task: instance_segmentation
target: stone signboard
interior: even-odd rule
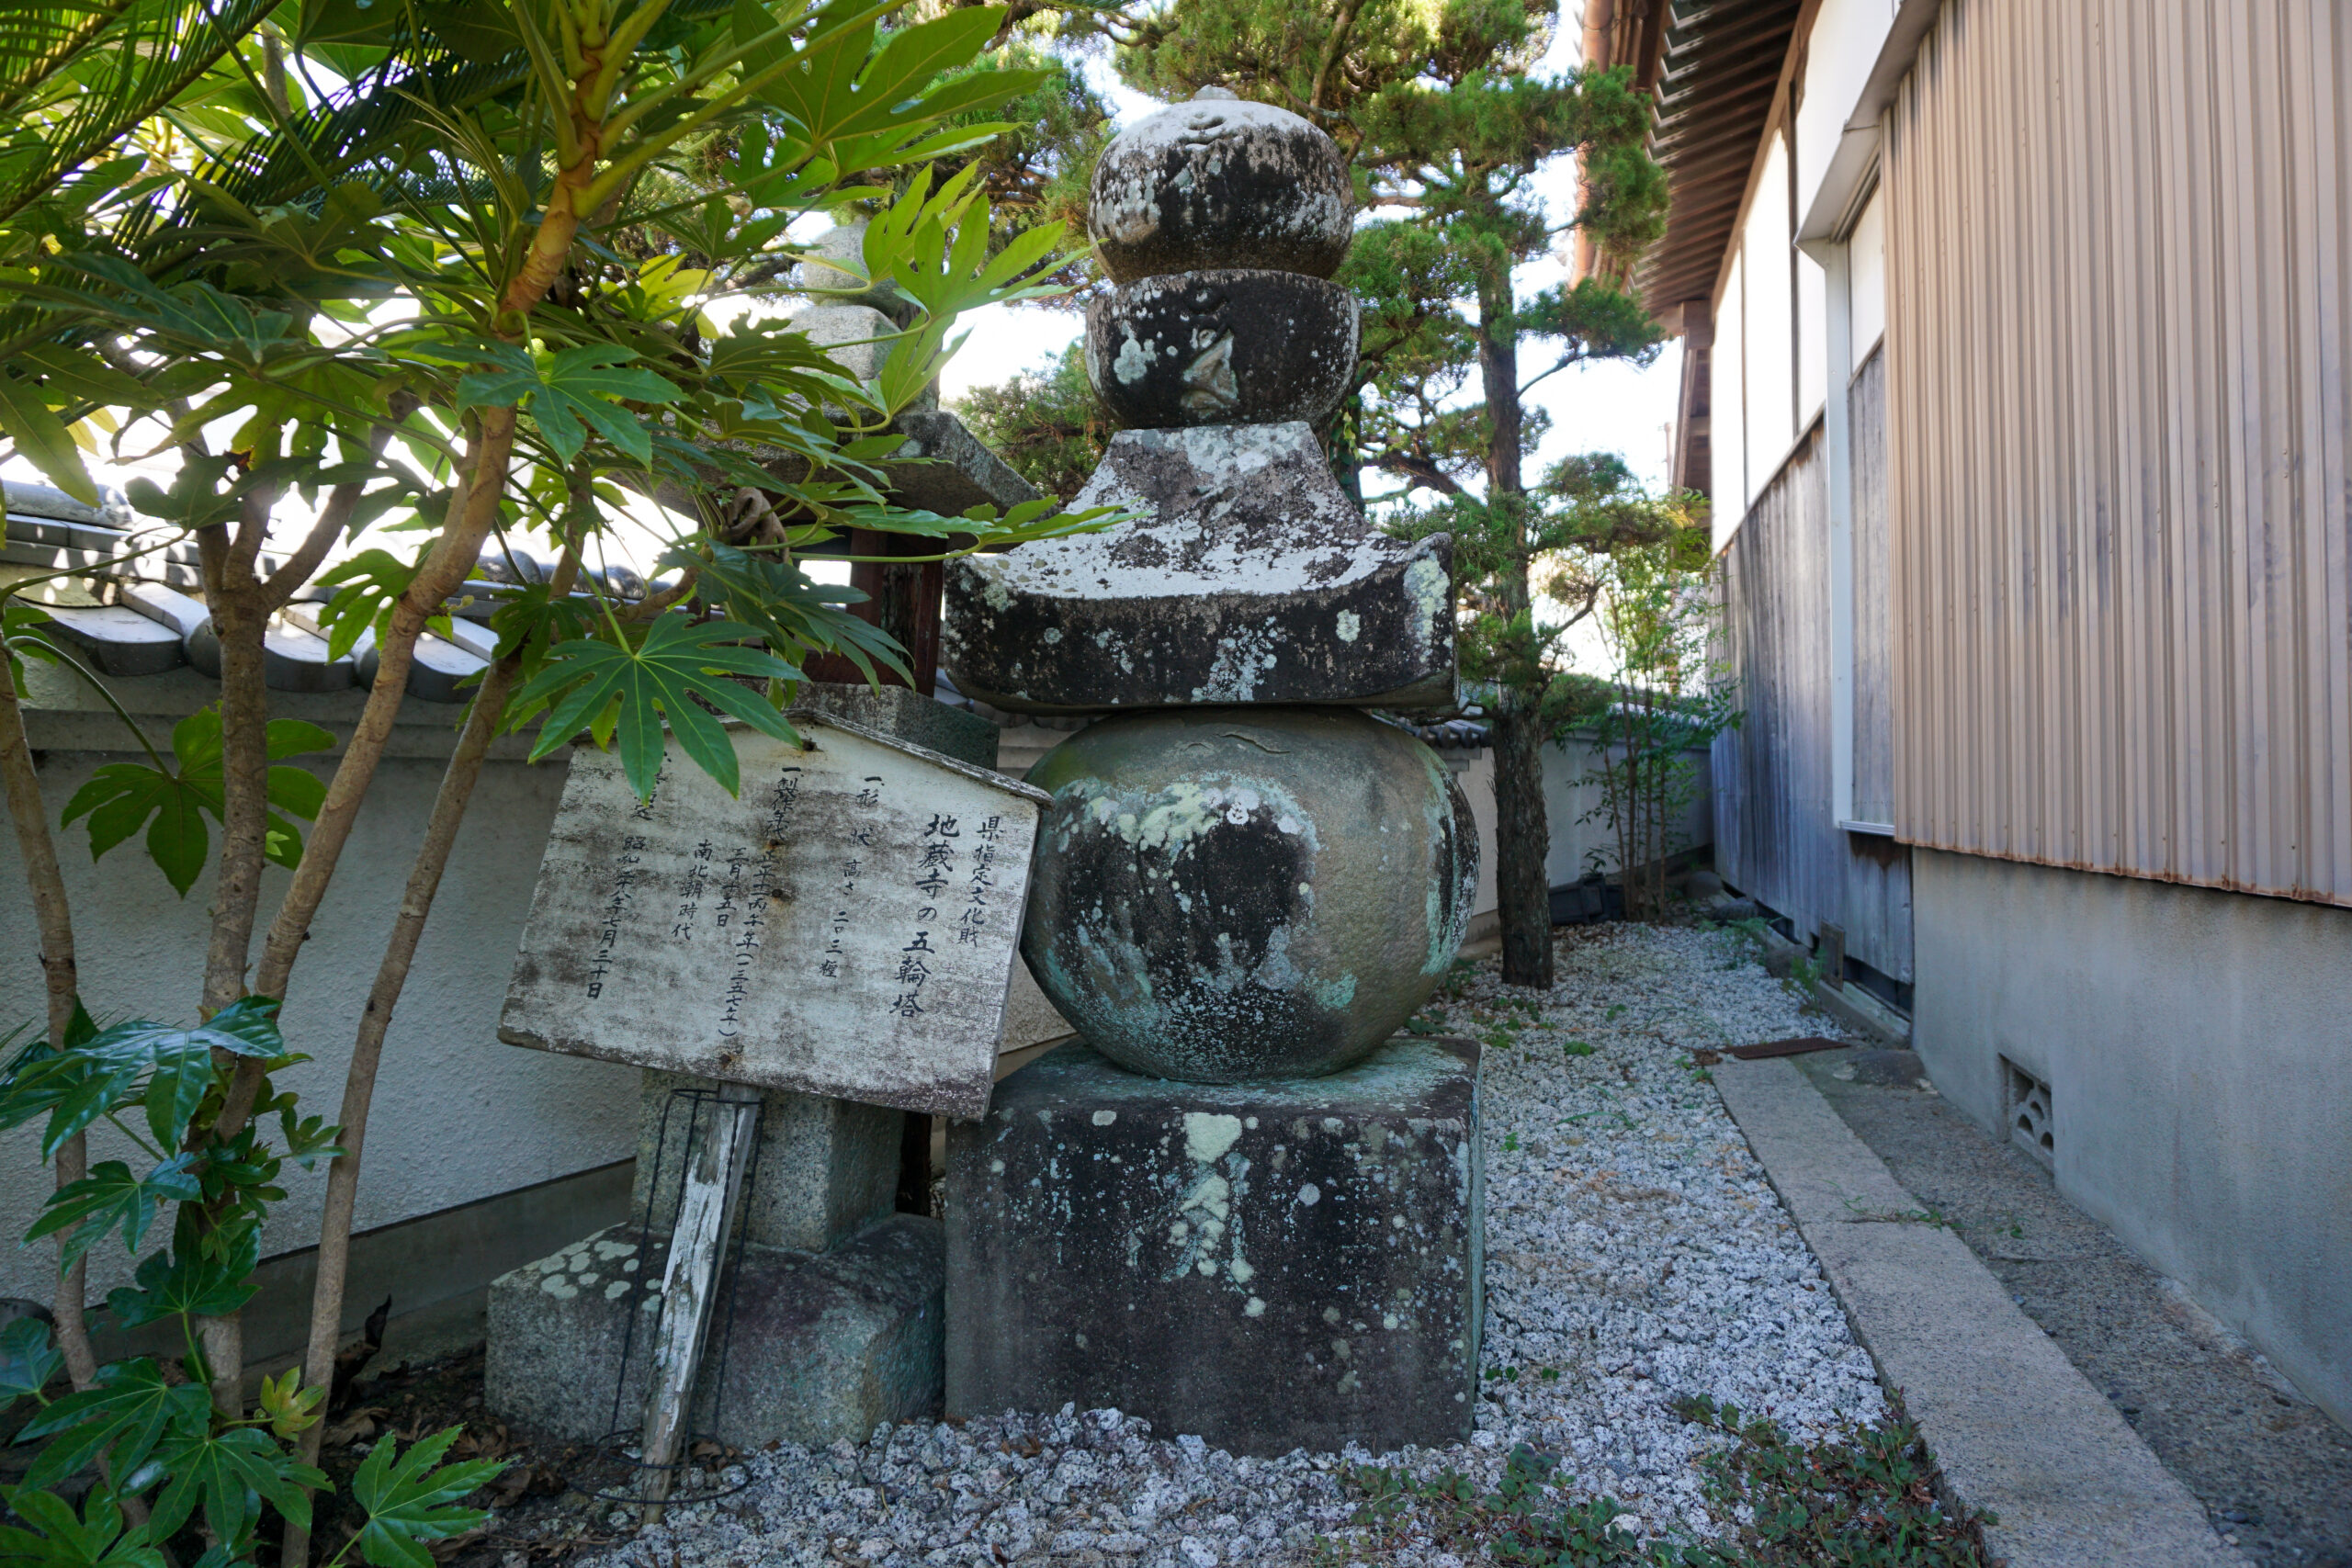
[[[1001,775],[805,709],[792,714],[807,748],[735,729],[741,793],[734,798],[673,749],[650,803],[638,800],[615,755],[577,750],[549,840],[498,1032],[505,1043],[926,1112],[978,1117],[987,1107],[1044,793]]]

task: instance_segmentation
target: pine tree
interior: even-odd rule
[[[1017,373],[1006,383],[970,389],[956,407],[974,434],[1041,491],[1069,501],[1082,488],[1101,458],[1112,427],[1088,379],[1081,342],[1073,342],[1049,367]]]

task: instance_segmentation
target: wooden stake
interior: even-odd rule
[[[727,1238],[738,1204],[760,1104],[756,1099],[718,1100],[712,1107],[710,1126],[685,1171],[662,1284],[662,1308],[654,1347],[641,1449],[651,1500],[642,1506],[643,1519],[650,1524],[660,1519],[673,1474],[666,1467],[675,1462],[684,1439]]]

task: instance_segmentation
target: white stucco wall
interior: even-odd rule
[[[1604,821],[1582,822],[1581,818],[1600,800],[1599,785],[1584,782],[1597,764],[1593,748],[1578,743],[1544,749],[1544,786],[1549,848],[1546,859],[1547,885],[1555,887],[1579,880],[1589,868],[1589,855],[1597,849],[1604,855],[1604,869],[1614,870],[1614,842]],[[1479,835],[1480,877],[1473,911],[1472,942],[1492,935],[1498,902],[1496,869],[1497,850],[1492,750],[1442,752],[1469,801]],[[1695,751],[1690,755],[1699,769],[1694,797],[1685,811],[1679,849],[1707,844],[1712,840],[1711,776],[1706,754]]]
[[[1548,885],[1555,887],[1577,881],[1593,867],[1592,855],[1598,851],[1603,871],[1616,870],[1616,841],[1605,818],[1583,819],[1602,802],[1600,784],[1588,781],[1600,765],[1597,747],[1575,740],[1566,746],[1549,746],[1544,750],[1545,809],[1550,842],[1546,863]],[[1687,754],[1696,769],[1690,800],[1685,805],[1669,853],[1709,843],[1713,839],[1712,775],[1708,754],[1701,750]]]
[[[526,768],[510,745],[486,768],[388,1041],[374,1102],[356,1224],[365,1230],[623,1159],[634,1153],[635,1070],[505,1046],[495,1039],[496,1019],[564,773],[562,759]],[[411,702],[345,852],[291,987],[282,1021],[290,1043],[315,1058],[279,1076],[312,1112],[335,1117],[357,1019],[371,984],[460,710]],[[59,840],[74,908],[84,996],[101,1022],[130,1017],[190,1021],[200,987],[211,888],[209,873],[181,900],[133,841],[93,864],[79,824]],[[96,766],[123,758],[119,728],[51,678],[34,689],[51,707],[29,716],[51,819]],[[13,833],[0,846],[0,1027],[42,1017],[38,945]],[[39,1123],[0,1136],[0,1230],[20,1236],[49,1190],[50,1175],[38,1160]],[[116,684],[161,741],[173,719],[217,695],[217,686],[184,671]],[[265,1235],[265,1256],[313,1245],[324,1177],[288,1168],[288,1193]],[[0,1292],[46,1297],[53,1287],[53,1252],[0,1247]],[[348,734],[361,694],[274,695],[276,711]],[[116,1241],[93,1253],[93,1297],[128,1280],[131,1259]],[[108,1129],[92,1133],[92,1160],[138,1154]],[[288,874],[270,869],[260,917],[265,927]]]

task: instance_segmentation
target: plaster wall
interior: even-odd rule
[[[1451,750],[1441,753],[1468,801],[1478,834],[1479,878],[1472,907],[1471,940],[1476,941],[1487,934],[1498,902],[1495,867],[1497,816],[1493,787],[1494,771],[1493,751],[1482,747],[1475,751]]]
[[[510,758],[487,764],[386,1044],[369,1130],[356,1224],[370,1230],[632,1157],[638,1077],[633,1068],[519,1049],[496,1041],[495,1023],[565,771],[561,759],[528,767]],[[300,1092],[305,1111],[335,1117],[353,1038],[438,780],[458,710],[412,704],[376,779],[293,982],[282,1020],[290,1044],[315,1058],[277,1076],[277,1084]],[[94,864],[80,824],[60,832],[85,1000],[102,1022],[136,1017],[188,1021],[200,988],[212,884],[209,870],[182,900],[132,841]],[[0,855],[0,1030],[42,1016],[38,945],[13,833],[3,835]],[[75,748],[116,744],[106,726],[55,710],[28,714],[52,827],[73,792],[119,752]],[[0,1235],[20,1236],[51,1189],[34,1123],[0,1135]],[[281,1184],[289,1191],[264,1235],[265,1257],[314,1245],[325,1178],[288,1165]],[[218,689],[185,671],[119,683],[156,735]],[[0,1292],[45,1298],[53,1292],[54,1253],[0,1246]],[[347,735],[359,703],[356,693],[319,698],[273,693],[275,705]],[[134,1260],[114,1241],[91,1254],[92,1298],[127,1281]],[[91,1160],[141,1157],[129,1142],[104,1126],[91,1132]],[[262,922],[274,911],[288,875],[273,866],[265,880]]]
[[[2352,909],[1915,848],[1913,863],[1917,973],[1913,1041],[1939,1091],[1972,1116],[2006,1134],[2007,1110],[2003,1056],[2050,1085],[2057,1188],[2254,1343],[2307,1395],[2341,1421],[2352,1422]]]
[[[1603,789],[1592,777],[1601,765],[1598,747],[1573,741],[1566,746],[1548,746],[1544,750],[1545,811],[1549,836],[1547,886],[1557,887],[1578,880],[1593,868],[1596,852],[1602,870],[1615,871],[1618,846],[1605,818],[1583,819],[1601,805]],[[1706,750],[1692,750],[1684,758],[1694,767],[1690,797],[1683,807],[1668,852],[1708,844],[1713,840],[1712,759]],[[1490,785],[1487,817],[1492,815]]]

